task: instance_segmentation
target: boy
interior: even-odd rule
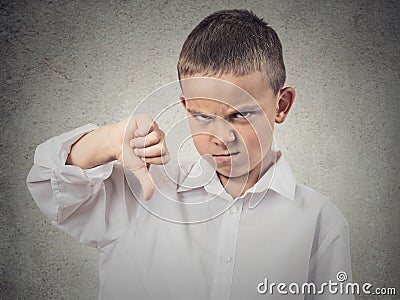
[[[281,152],[272,148],[273,123],[283,123],[294,101],[295,90],[284,86],[285,72],[280,41],[273,29],[251,12],[243,10],[228,10],[217,12],[205,18],[190,34],[183,45],[178,64],[178,73],[182,90],[180,100],[187,113],[195,147],[207,163],[181,166],[169,159],[164,133],[149,115],[143,114],[135,115],[118,123],[100,127],[90,124],[53,138],[38,146],[35,155],[35,161],[27,180],[28,186],[39,207],[59,227],[86,244],[98,248],[100,255],[100,299],[254,299],[290,297],[296,299],[350,299],[354,297],[328,288],[329,283],[351,282],[351,273],[347,223],[343,216],[329,200],[307,187],[297,184]],[[196,176],[195,170],[211,168],[211,176]],[[186,205],[202,203],[201,207]]]

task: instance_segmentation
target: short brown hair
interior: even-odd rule
[[[266,72],[268,76],[270,86],[274,91],[276,95],[283,86],[286,78],[286,73],[283,59],[281,43],[276,33],[266,22],[259,18],[252,11],[234,9],[236,10],[224,10],[218,11],[208,16],[199,23],[188,36],[183,45],[177,66],[179,78],[192,75],[209,76],[228,74],[239,76],[247,75],[253,72],[258,71]]]

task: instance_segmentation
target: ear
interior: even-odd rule
[[[280,123],[284,122],[287,116],[294,101],[295,97],[295,92],[294,88],[290,87],[286,87],[286,88],[281,89],[278,94],[278,99],[275,118],[275,122],[279,124]]]
[[[182,92],[179,96],[180,101],[184,109],[186,110],[186,99],[183,93]]]

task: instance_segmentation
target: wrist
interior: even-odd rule
[[[108,143],[108,151],[109,155],[112,160],[116,160],[120,158],[121,156],[122,150],[123,138],[121,135],[121,130],[119,130],[119,123],[115,124],[105,125],[107,139]]]

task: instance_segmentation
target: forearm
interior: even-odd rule
[[[36,147],[34,158],[34,163],[27,177],[27,185],[36,203],[41,210],[52,222],[84,244],[98,248],[115,239],[125,226],[129,224],[132,215],[138,209],[134,206],[127,208],[124,201],[114,201],[122,199],[121,193],[124,184],[123,173],[118,170],[122,167],[111,162],[102,164],[95,168],[81,169],[76,166],[65,165],[66,153],[71,152],[71,145],[75,144],[70,160],[77,156],[80,160],[84,160],[79,154],[86,144],[90,146],[87,151],[83,151],[82,155],[90,157],[92,152],[95,159],[84,164],[94,165],[110,159],[109,154],[102,157],[101,153],[107,153],[107,150],[101,150],[102,143],[106,145],[106,140],[102,141],[105,131],[94,124],[89,124],[51,138]],[[115,137],[123,136],[123,132],[118,134],[112,131]],[[98,147],[99,151],[92,151]]]
[[[116,139],[115,134],[115,125],[105,125],[94,130],[84,135],[70,147],[71,149],[66,161],[66,165],[73,165],[81,167],[83,169],[89,169],[106,163],[116,159],[116,154],[118,150],[115,145],[116,143],[112,140]]]

